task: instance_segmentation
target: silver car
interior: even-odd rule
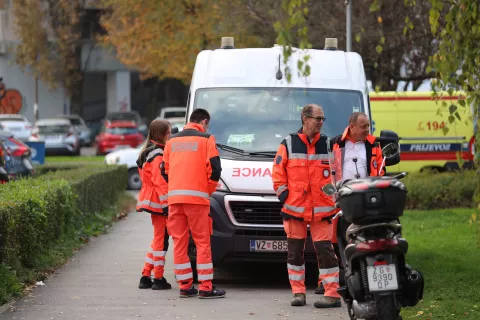
[[[80,145],[83,146],[90,146],[93,144],[94,140],[93,141],[92,131],[87,126],[83,118],[78,115],[59,115],[58,118],[62,118],[67,119],[69,120],[71,124],[78,133],[80,141]]]
[[[16,114],[0,114],[0,129],[11,132],[13,134],[14,138],[23,142],[28,141],[29,137],[30,137],[32,128],[32,124],[22,115]]]
[[[51,118],[49,119],[42,119],[38,121],[32,131],[32,135],[29,141],[44,141],[46,154],[59,154],[80,155],[80,140],[78,134],[68,119],[56,118]]]

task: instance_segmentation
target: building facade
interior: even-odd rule
[[[103,48],[94,41],[95,36],[104,32],[99,22],[100,17],[103,11],[98,6],[95,0],[88,0],[82,26],[82,36],[83,44],[81,61],[82,67],[85,71],[82,100],[83,108],[82,115],[87,122],[100,122],[107,112],[135,110],[139,111],[142,116],[151,119],[158,115],[160,108],[167,106],[185,106],[188,92],[188,87],[176,80],[166,80],[153,86],[151,81],[144,81],[140,80],[138,73],[124,65],[116,58],[115,51]],[[41,80],[37,81],[28,70],[22,70],[15,62],[15,54],[12,49],[21,41],[14,32],[15,24],[12,8],[13,0],[0,0],[0,75],[6,90],[17,91],[22,100],[17,108],[0,108],[0,113],[17,113],[25,115],[29,120],[33,122],[36,87],[38,91],[38,115],[39,119],[51,117],[61,114],[70,114],[70,101],[61,86],[53,90]]]

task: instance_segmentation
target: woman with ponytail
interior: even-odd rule
[[[163,160],[163,150],[166,142],[171,134],[171,127],[169,122],[161,119],[157,119],[151,122],[148,133],[146,144],[142,149],[136,163],[139,171],[142,187],[138,196],[138,202],[136,208],[138,212],[146,212],[150,213],[154,232],[153,239],[150,248],[147,253],[139,285],[139,289],[147,289],[160,290],[171,289],[171,286],[164,277],[165,256],[168,249],[168,242],[169,238],[166,227],[166,223],[168,214],[167,195],[168,190],[167,183],[162,176],[160,172],[160,165]],[[154,278],[152,282],[151,275],[153,269],[154,274]]]

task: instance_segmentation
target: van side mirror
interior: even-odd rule
[[[387,145],[390,143],[399,144],[399,138],[397,133],[393,131],[389,130],[383,130],[380,132],[380,136],[375,139],[379,142],[382,149]],[[385,164],[385,166],[392,166],[398,164],[400,161],[400,149],[399,152],[394,156],[386,159]]]
[[[178,127],[175,127],[171,129],[171,133],[172,135],[178,133],[179,131]]]

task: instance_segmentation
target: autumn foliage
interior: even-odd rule
[[[15,47],[16,63],[25,69],[30,69],[32,73],[54,88],[61,84],[73,101],[72,106],[74,110],[78,98],[81,94],[81,87],[83,79],[83,74],[81,68],[81,53],[82,45],[80,29],[80,24],[84,11],[83,0],[14,0],[13,5],[13,14],[15,18],[15,31],[21,42]]]
[[[257,38],[248,36],[241,28],[236,28],[229,20],[228,14],[232,14],[223,2],[210,0],[187,0],[183,1],[169,0],[160,1],[150,0],[141,1],[131,0],[103,0],[104,5],[108,8],[108,13],[104,15],[101,20],[102,26],[107,30],[107,35],[99,39],[104,45],[115,48],[117,56],[122,63],[139,71],[143,77],[174,78],[181,80],[186,83],[190,81],[197,54],[202,50],[218,48],[222,36],[235,36],[236,48],[242,45],[255,45]]]

